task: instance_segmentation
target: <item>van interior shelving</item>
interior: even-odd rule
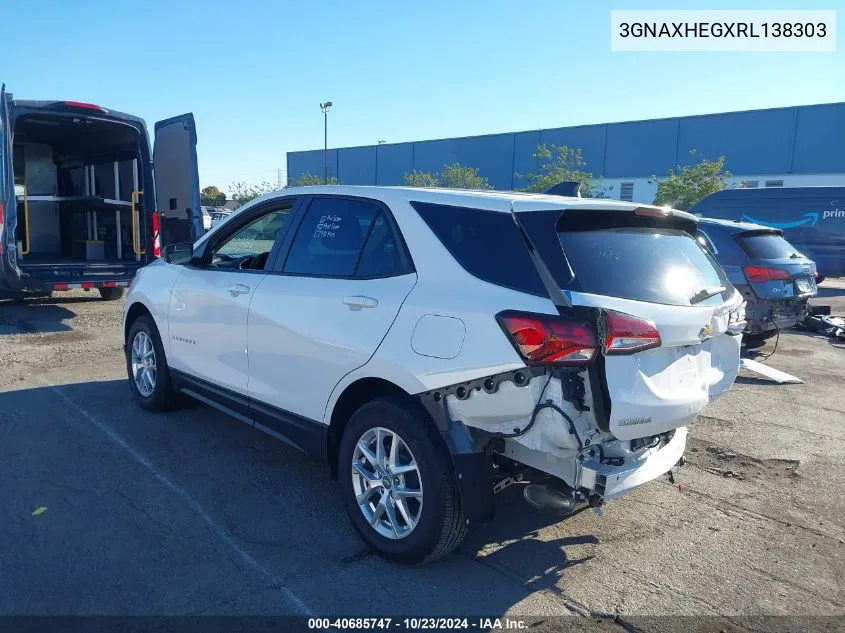
[[[15,125],[13,152],[13,168],[18,221],[16,237],[21,268],[84,264],[92,266],[117,262],[140,262],[143,252],[145,222],[140,221],[139,199],[143,190],[139,170],[139,140],[137,130],[119,122],[91,118],[48,114],[20,116]]]

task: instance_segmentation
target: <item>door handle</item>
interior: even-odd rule
[[[251,288],[243,284],[231,284],[227,287],[227,291],[234,296],[249,293]]]
[[[356,295],[354,296],[350,296],[343,298],[343,303],[353,310],[359,310],[365,308],[375,308],[379,305],[377,299],[364,296]]]

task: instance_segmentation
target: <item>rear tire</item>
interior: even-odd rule
[[[404,564],[418,564],[428,562],[447,554],[460,544],[467,532],[467,524],[462,512],[460,495],[452,465],[446,447],[440,442],[430,418],[408,397],[385,397],[371,401],[356,411],[345,428],[339,447],[338,468],[342,498],[349,518],[361,538],[376,552],[387,559]],[[398,447],[392,464],[390,458],[394,444]],[[367,459],[367,454],[379,461],[378,467]],[[380,441],[382,448],[380,455],[375,455]]]
[[[159,334],[151,315],[141,315],[132,323],[127,338],[125,352],[128,378],[132,394],[139,406],[150,411],[160,412],[174,408],[178,402],[177,395],[174,390],[170,373]]]
[[[108,301],[112,301],[117,300],[123,297],[124,293],[124,288],[118,287],[108,287],[104,288],[100,288],[99,291],[101,296],[103,300]]]

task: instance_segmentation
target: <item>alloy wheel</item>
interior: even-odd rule
[[[145,331],[138,331],[133,340],[131,348],[131,365],[134,382],[140,394],[145,398],[150,397],[155,389],[156,379],[156,362],[155,351],[151,337]]]
[[[351,473],[356,500],[365,519],[380,535],[390,539],[401,539],[407,537],[417,525],[421,516],[423,501],[423,488],[418,464],[406,442],[394,431],[381,427],[368,429],[359,439],[353,454]]]

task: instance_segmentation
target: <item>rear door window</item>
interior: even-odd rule
[[[341,198],[314,198],[311,203],[299,227],[283,269],[287,274],[339,277],[352,277],[362,249],[380,209],[374,202]]]
[[[771,233],[761,233],[757,234],[743,234],[739,236],[739,240],[744,250],[754,259],[777,259],[788,258],[797,253],[797,249],[780,235]]]
[[[390,224],[382,211],[377,217],[373,225],[362,252],[355,273],[356,277],[368,278],[393,276],[410,272],[404,253]]]

